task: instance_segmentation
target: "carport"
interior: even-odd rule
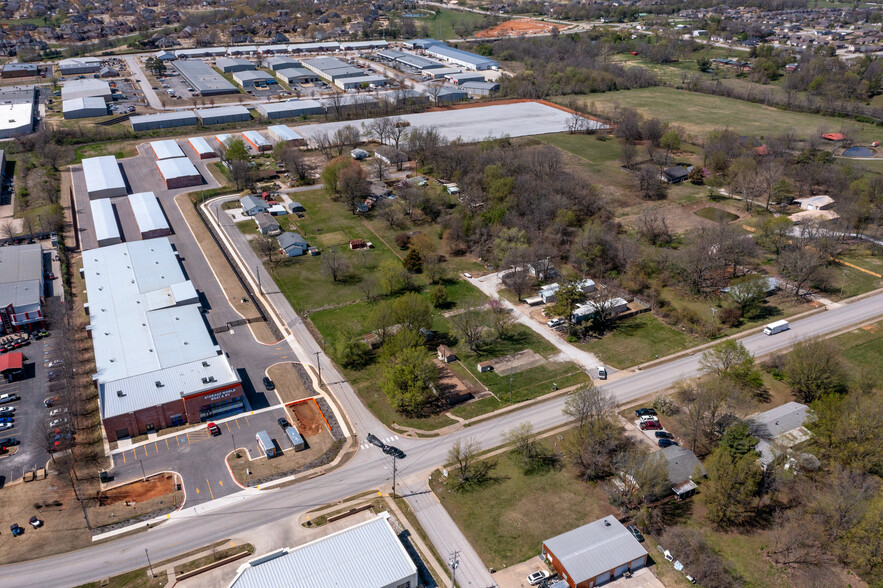
[[[12,381],[23,373],[23,354],[20,352],[11,352],[0,356],[0,372],[7,381]]]

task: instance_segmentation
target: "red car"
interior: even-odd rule
[[[209,422],[207,425],[208,430],[212,436],[217,436],[221,435],[221,431],[219,427],[213,422]]]
[[[659,421],[644,421],[639,424],[641,430],[661,430],[664,428]]]

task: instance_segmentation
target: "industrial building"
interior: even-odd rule
[[[109,246],[121,243],[121,235],[111,200],[107,198],[102,198],[90,201],[91,214],[95,231],[98,247]]]
[[[273,585],[295,588],[311,588],[317,586],[332,586],[368,588],[418,588],[417,568],[389,522],[389,513],[383,512],[374,518],[294,548],[284,548],[251,560],[239,567],[229,588],[262,588]]]
[[[464,73],[459,73],[446,75],[445,79],[456,85],[465,82],[482,82],[486,80],[483,74],[475,72],[466,72]]]
[[[333,81],[336,86],[345,91],[359,89],[363,89],[384,87],[388,81],[383,75],[364,75],[352,77],[342,78]]]
[[[135,116],[130,118],[130,122],[134,132],[195,125],[199,122],[193,111],[178,111],[172,112]]]
[[[255,68],[254,64],[246,59],[236,58],[218,57],[215,63],[217,68],[226,73],[240,72],[250,70],[254,70]]]
[[[286,67],[277,71],[276,75],[278,79],[284,81],[289,84],[301,84],[318,82],[320,78],[316,73],[301,67]]]
[[[203,178],[193,163],[186,157],[179,157],[168,159],[160,160],[156,162],[157,167],[164,180],[167,190],[175,189],[202,185]]]
[[[340,49],[344,51],[349,51],[384,48],[389,45],[386,40],[378,39],[373,40],[342,42],[340,44]]]
[[[106,102],[112,100],[112,92],[109,83],[102,80],[91,78],[77,79],[64,82],[62,87],[61,94],[62,101],[87,97],[98,97],[103,98]]]
[[[488,96],[498,91],[500,87],[500,84],[496,82],[480,81],[466,81],[458,84],[459,88],[467,92],[469,96],[474,96],[481,97]]]
[[[347,63],[339,59],[332,57],[319,57],[301,62],[303,67],[314,72],[324,79],[330,82],[343,78],[361,76],[365,75],[365,70]]]
[[[288,142],[298,146],[302,146],[306,145],[306,139],[298,133],[289,127],[284,125],[272,125],[267,128],[267,131],[271,138],[272,138],[278,142]]]
[[[461,68],[453,67],[442,67],[440,68],[436,68],[424,70],[422,72],[423,77],[430,80],[440,79],[452,74],[461,73]]]
[[[150,145],[155,154],[156,158],[159,160],[186,156],[175,140],[170,139],[150,142]]]
[[[233,135],[224,133],[225,134],[219,134],[215,136],[215,138],[219,145],[219,147],[226,151],[229,144],[233,139]]]
[[[238,93],[237,88],[206,63],[200,60],[176,60],[171,63],[196,92],[203,96],[231,93]]]
[[[98,389],[101,415],[108,441],[145,434],[166,427],[197,423],[242,411],[245,407],[244,394],[237,374],[213,339],[204,320],[196,289],[185,277],[176,253],[166,237],[136,241],[84,251],[82,274],[85,279],[88,301],[84,306],[90,322],[87,328],[93,344],[96,368],[93,380]]]
[[[217,153],[211,147],[204,137],[194,137],[187,140],[200,159],[210,159],[216,157]]]
[[[250,88],[260,84],[276,84],[277,80],[271,75],[266,72],[257,70],[249,70],[245,71],[240,71],[232,74],[233,80],[244,88]]]
[[[37,65],[33,63],[6,63],[0,72],[0,77],[5,79],[12,78],[39,76],[39,70]]]
[[[99,71],[101,67],[101,60],[96,57],[78,57],[61,60],[57,63],[57,72],[60,76],[64,76],[95,73]]]
[[[35,107],[33,101],[27,102],[0,103],[0,139],[12,138],[28,134],[33,131]]]
[[[406,40],[402,42],[402,46],[409,49],[425,49],[434,45],[443,45],[446,43],[433,39],[427,38],[418,39]]]
[[[64,119],[76,119],[106,116],[108,113],[107,105],[103,98],[99,97],[82,97],[63,101],[62,107]]]
[[[592,588],[645,566],[647,562],[647,552],[629,531],[614,516],[608,516],[543,542],[542,551],[544,557],[570,588]]]
[[[0,248],[0,333],[5,334],[42,328],[45,326],[42,308],[44,287],[43,254],[42,246],[38,243],[4,247]]]
[[[424,49],[427,54],[440,60],[450,62],[471,70],[479,70],[498,69],[499,65],[495,60],[485,57],[473,53],[450,47],[442,43],[436,43],[429,46]]]
[[[89,199],[96,199],[120,196],[124,196],[128,193],[126,183],[119,164],[114,156],[110,155],[82,159],[82,167]]]
[[[256,111],[263,116],[269,119],[292,118],[303,116],[322,114],[326,111],[320,102],[313,100],[293,100],[284,102],[257,104]]]
[[[159,203],[157,198],[153,192],[143,192],[130,195],[128,197],[142,239],[150,239],[167,236],[171,234],[171,229]]]
[[[423,72],[430,71],[436,69],[445,68],[445,65],[437,61],[409,53],[393,50],[385,50],[377,53],[376,56],[382,60],[387,62],[397,69],[408,72],[414,71]]]
[[[266,60],[266,64],[271,70],[276,71],[283,70],[281,69],[297,68],[301,65],[300,61],[286,56],[275,56]]]
[[[243,132],[242,136],[248,145],[249,145],[259,152],[268,151],[272,150],[273,146],[265,137],[258,132],[253,130]]]
[[[222,106],[214,108],[196,109],[196,115],[204,125],[211,125],[248,121],[252,118],[249,110],[243,106]]]
[[[447,103],[460,101],[468,99],[468,95],[467,92],[460,88],[440,87],[434,101],[438,103]]]

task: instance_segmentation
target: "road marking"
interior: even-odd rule
[[[137,460],[137,454],[136,449],[133,449],[133,460]]]
[[[219,479],[219,485],[223,487],[223,481],[220,481]]]
[[[178,445],[179,448],[180,446],[180,436],[176,436],[175,438]]]
[[[167,450],[170,450],[169,441],[168,443],[168,438],[166,438],[165,441],[167,446]]]
[[[158,447],[158,443],[156,440],[155,443],[155,449],[158,456],[159,453]]]
[[[236,423],[238,430],[241,430],[241,426],[239,422],[239,419],[236,419],[234,422]]]
[[[210,484],[208,480],[209,479],[206,479],[207,485],[210,492],[210,493],[212,500],[214,500],[213,493],[213,492],[211,489]]]
[[[195,490],[198,495],[200,492],[199,488],[197,487]]]
[[[229,425],[229,421],[224,424],[227,426],[228,430],[228,432],[231,432],[230,426]]]
[[[282,354],[281,359],[285,359],[288,358],[288,355],[283,355]]]
[[[246,422],[248,425],[249,426],[250,426],[250,422],[248,420],[247,416],[242,417],[245,418]]]
[[[126,463],[125,454],[125,452],[121,452],[123,453],[121,454],[124,460],[124,464]]]

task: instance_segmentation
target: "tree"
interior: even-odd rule
[[[756,391],[763,387],[763,383],[761,373],[755,366],[754,358],[746,348],[742,342],[729,339],[715,345],[703,353],[699,363],[701,371],[707,374],[713,374],[719,378],[727,380],[743,390]]]
[[[413,287],[412,277],[397,259],[388,259],[381,263],[379,270],[381,287],[388,296],[404,290],[407,290]]]
[[[496,465],[496,461],[489,459],[479,459],[478,455],[481,450],[481,443],[473,437],[468,439],[457,439],[451,447],[448,453],[448,461],[456,465],[458,478],[457,485],[457,490],[463,490],[480,485],[489,479],[490,474]]]
[[[667,166],[669,159],[671,153],[680,150],[681,146],[681,137],[679,132],[675,129],[668,129],[662,136],[660,140],[660,145],[666,152],[666,156],[665,161]]]
[[[612,419],[616,408],[616,402],[614,398],[604,391],[597,387],[590,381],[572,392],[566,397],[563,413],[576,421],[577,426],[593,425],[603,421]]]
[[[666,461],[659,452],[650,453],[643,448],[635,446],[630,448],[618,456],[616,461],[619,474],[620,485],[618,485],[619,497],[623,505],[630,509],[635,509],[642,505],[651,503],[664,496],[670,491],[671,485]]]
[[[780,272],[794,283],[795,291],[795,297],[799,298],[814,281],[822,276],[822,270],[827,266],[827,258],[823,253],[814,247],[801,245],[792,245],[783,251],[779,257]]]
[[[5,239],[10,240],[14,239],[18,234],[19,230],[15,222],[11,219],[10,219],[3,222],[0,226],[0,233]]]
[[[773,251],[778,259],[782,250],[786,245],[789,239],[794,223],[786,216],[780,215],[778,216],[769,216],[764,218],[756,234],[756,241],[762,246]]]
[[[388,175],[388,167],[384,160],[376,156],[372,160],[372,166],[377,180],[382,182],[387,179]]]
[[[585,293],[580,286],[580,280],[574,279],[567,279],[556,293],[556,301],[550,310],[553,314],[564,317],[568,327],[568,334],[572,330],[573,313],[577,305],[585,301],[587,297]]]
[[[249,161],[249,156],[248,151],[244,141],[242,139],[234,138],[228,138],[225,144],[226,148],[223,152],[223,156],[222,157],[225,162],[240,161]]]
[[[414,416],[421,414],[434,396],[435,385],[438,381],[438,368],[431,360],[428,352],[424,347],[410,346],[391,354],[387,353],[385,347],[382,359],[383,369],[380,385],[394,410],[407,415]]]
[[[431,284],[439,284],[444,281],[447,273],[447,271],[439,255],[432,254],[424,256],[422,264],[424,274]]]
[[[259,235],[257,239],[257,247],[261,255],[264,256],[271,267],[275,266],[277,261],[276,256],[279,250],[279,246],[275,238],[268,235]]]
[[[369,363],[371,356],[369,348],[358,332],[354,325],[345,325],[341,330],[334,346],[334,353],[338,362],[345,367],[353,369],[360,369]]]
[[[665,216],[659,208],[644,207],[637,220],[637,229],[640,236],[646,240],[652,245],[657,246],[661,245],[664,246],[670,245],[673,241],[674,237],[667,223]]]
[[[450,317],[451,324],[454,328],[462,337],[471,351],[478,353],[485,341],[485,333],[487,322],[487,314],[476,306],[472,306]]]
[[[733,456],[726,447],[717,447],[705,462],[709,478],[702,485],[701,498],[708,510],[707,517],[714,524],[722,528],[743,524],[749,521],[754,515],[757,494],[761,478],[761,470],[757,463],[756,454],[750,453],[738,458]]]
[[[702,382],[680,382],[675,385],[675,398],[683,408],[682,412],[677,417],[684,430],[684,436],[689,444],[692,451],[696,452],[701,448],[708,450],[716,439],[718,432],[717,427],[718,421],[723,415],[730,397],[730,385],[719,378],[714,377]]]
[[[667,199],[668,190],[668,186],[665,181],[660,178],[660,175],[656,167],[649,165],[645,165],[639,169],[635,176],[635,181],[636,189],[641,198],[653,201]]]
[[[501,298],[493,298],[488,302],[489,318],[490,325],[499,340],[508,337],[511,333],[515,323],[515,319],[511,311],[503,302]]]
[[[513,453],[518,458],[522,471],[527,475],[547,468],[557,464],[557,456],[538,441],[532,423],[525,421],[505,433],[503,437],[504,442],[513,446]]]
[[[356,206],[364,199],[369,191],[369,186],[364,169],[358,163],[353,160],[349,160],[349,165],[340,169],[337,181],[337,192],[352,212],[354,215],[357,211]]]
[[[758,442],[758,438],[751,434],[748,423],[741,422],[730,426],[726,430],[720,440],[719,447],[725,448],[734,458],[740,458],[753,452]]]
[[[339,180],[342,170],[356,162],[348,158],[342,157],[337,157],[328,162],[322,172],[321,176],[326,194],[332,197],[341,197],[341,188]]]
[[[244,190],[250,188],[254,183],[255,174],[253,166],[250,161],[237,159],[228,163],[230,169],[231,175],[238,190]]]
[[[752,318],[757,316],[766,297],[766,294],[768,282],[767,278],[759,274],[754,274],[733,280],[730,284],[729,295],[740,310],[741,314],[747,318]]]
[[[373,333],[377,335],[383,345],[393,333],[393,327],[397,324],[397,320],[393,302],[388,300],[385,300],[378,303],[374,308],[369,323],[369,327]]]
[[[365,276],[359,281],[358,286],[359,289],[365,296],[366,301],[372,301],[376,298],[379,291],[379,284],[375,275],[372,274]]]
[[[274,156],[277,162],[282,163],[286,170],[297,178],[299,184],[312,183],[312,176],[316,170],[316,166],[309,162],[304,156],[299,148],[288,143],[280,143],[274,150]]]
[[[690,562],[689,572],[702,586],[712,586],[716,588],[734,588],[739,585],[728,572],[724,561],[707,541],[702,530],[693,528],[677,526],[667,528],[660,539],[660,544],[664,544],[671,552],[677,554],[679,559]]]
[[[519,301],[534,286],[535,280],[535,276],[531,274],[527,260],[528,259],[529,251],[527,247],[518,247],[509,250],[502,263],[504,267],[511,268],[502,274],[502,280],[505,286],[515,293]]]
[[[431,310],[429,303],[423,296],[413,292],[409,292],[398,298],[393,302],[393,306],[396,319],[402,326],[413,331],[419,331],[422,329],[430,329],[432,325]]]
[[[434,307],[439,308],[443,307],[447,304],[448,298],[447,290],[444,285],[436,285],[430,292],[430,300]]]
[[[700,72],[706,72],[710,69],[711,65],[711,60],[707,57],[703,56],[696,59],[697,67]]]
[[[402,261],[403,267],[410,273],[415,274],[422,273],[423,268],[422,265],[422,258],[419,252],[414,248],[410,248],[406,256]]]
[[[846,373],[842,362],[839,348],[831,340],[811,339],[797,343],[787,357],[784,369],[786,380],[790,387],[793,394],[800,402],[809,403],[828,394],[838,394],[846,391]]]
[[[625,141],[621,144],[620,157],[620,161],[626,169],[631,169],[637,157],[637,148],[635,144],[631,142]]]
[[[331,277],[334,282],[340,281],[346,278],[349,274],[351,270],[350,264],[342,254],[334,249],[326,251],[322,256],[322,271]]]

